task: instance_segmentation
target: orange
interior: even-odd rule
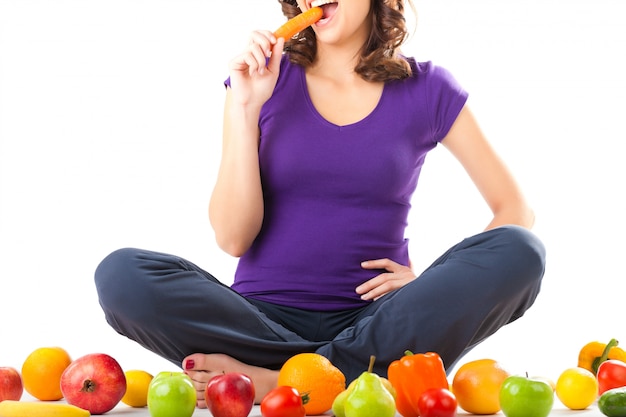
[[[147,406],[147,397],[150,383],[154,376],[144,370],[127,370],[125,374],[127,385],[127,389],[124,395],[121,399],[121,402],[132,407],[139,408]]]
[[[336,396],[346,389],[346,384],[345,375],[325,357],[319,354],[313,353],[301,353],[293,356],[284,363],[279,372],[278,381],[279,387],[284,385],[293,387],[302,395],[308,395],[309,400],[304,406],[307,415],[320,415],[331,409],[334,400]]]
[[[22,366],[22,377],[24,388],[27,392],[38,400],[47,401],[55,401],[63,398],[60,386],[61,375],[65,369],[69,366],[72,361],[67,351],[59,347],[42,347],[33,351],[25,360]]]
[[[496,361],[492,359],[481,359],[464,363],[457,371],[452,382],[452,391],[456,397],[459,406],[464,410],[473,414],[494,414],[500,411],[499,395],[501,386],[503,382],[510,374]]]

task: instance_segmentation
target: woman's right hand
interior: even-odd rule
[[[255,31],[251,34],[248,49],[233,59],[229,65],[232,96],[236,103],[245,106],[251,105],[260,107],[271,97],[277,81],[279,72],[284,40],[275,38],[271,31]]]

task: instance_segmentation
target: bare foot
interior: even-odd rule
[[[206,408],[206,403],[204,399],[204,391],[207,383],[212,377],[229,372],[237,372],[242,373],[251,378],[255,388],[255,403],[259,404],[265,395],[277,385],[278,371],[271,370],[246,364],[224,354],[200,354],[196,353],[189,356],[183,360],[182,366],[184,371],[192,380],[197,392],[197,406],[200,408]]]

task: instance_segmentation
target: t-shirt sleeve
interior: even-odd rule
[[[467,101],[468,93],[461,86],[449,71],[441,67],[433,65],[429,74],[429,81],[427,85],[427,99],[429,115],[429,119],[431,123],[432,137],[436,142],[440,142],[447,134]]]

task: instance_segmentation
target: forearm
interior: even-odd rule
[[[493,214],[493,218],[487,226],[486,230],[509,224],[518,225],[530,229],[534,223],[534,213],[527,203],[522,191],[508,168],[494,150],[484,136],[469,109],[465,107],[460,113],[447,136],[442,142],[461,163],[481,194]]]
[[[224,119],[224,132],[221,162],[215,186],[211,198],[209,208],[209,218],[215,233],[218,245],[225,251],[234,256],[240,256],[249,248],[259,231],[263,220],[263,199],[258,158],[258,111],[249,109],[227,103]]]

